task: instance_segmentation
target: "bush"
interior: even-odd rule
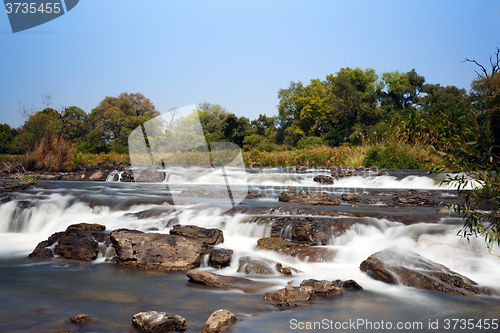
[[[297,142],[296,147],[298,149],[302,149],[310,147],[316,147],[324,145],[324,142],[322,138],[316,137],[306,137],[301,139]]]
[[[422,164],[414,153],[408,149],[408,145],[400,142],[388,142],[383,146],[376,146],[369,148],[366,154],[365,166],[370,167],[376,167],[384,169],[422,169]]]
[[[347,141],[349,136],[349,132],[346,130],[332,130],[323,136],[323,139],[328,145],[333,146],[338,146],[343,143]]]
[[[257,134],[252,134],[252,135],[245,137],[245,139],[243,141],[243,145],[246,150],[257,147],[262,140],[263,140],[262,136],[261,136]]]

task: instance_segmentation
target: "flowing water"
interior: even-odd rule
[[[389,285],[371,278],[359,270],[360,263],[375,252],[391,247],[413,251],[470,278],[482,286],[500,290],[500,250],[495,246],[489,253],[480,240],[467,241],[456,236],[463,222],[455,216],[437,216],[434,208],[394,208],[383,204],[322,207],[317,211],[278,201],[278,195],[286,189],[321,189],[337,195],[357,193],[370,197],[385,197],[396,191],[415,189],[430,193],[445,202],[457,195],[454,191],[440,188],[436,177],[421,171],[390,171],[388,175],[366,174],[338,179],[333,185],[319,185],[312,180],[316,174],[326,174],[326,170],[306,170],[298,174],[289,169],[256,169],[247,172],[245,182],[233,174],[232,184],[261,195],[249,196],[234,209],[225,201],[209,194],[225,190],[213,174],[170,189],[175,197],[175,206],[171,205],[172,199],[163,183],[143,185],[113,181],[101,182],[79,182],[45,181],[26,191],[16,193],[16,199],[0,205],[0,332],[54,332],[68,330],[83,332],[138,332],[131,326],[131,318],[137,312],[153,310],[178,314],[186,318],[188,332],[198,332],[212,312],[221,308],[231,310],[239,320],[231,332],[289,332],[308,328],[312,330],[384,332],[399,325],[403,331],[414,332],[459,331],[462,323],[453,319],[470,319],[475,323],[500,319],[500,297],[459,297],[427,292],[399,285]],[[355,280],[365,289],[361,291],[344,291],[344,296],[331,298],[318,297],[300,306],[281,310],[263,299],[263,292],[253,293],[231,290],[216,290],[191,284],[183,272],[164,273],[125,268],[108,261],[105,250],[94,262],[89,264],[65,260],[34,261],[26,258],[39,242],[72,224],[83,222],[105,224],[109,232],[120,227],[150,232],[169,233],[168,221],[175,217],[180,224],[223,229],[225,242],[215,247],[234,250],[232,265],[218,271],[203,263],[201,269],[224,275],[248,277],[237,271],[239,258],[245,256],[272,263],[278,262],[302,271],[292,276],[250,276],[255,280],[272,282],[274,291],[287,285],[299,285],[303,279]],[[254,248],[258,239],[271,234],[270,226],[265,223],[257,223],[255,217],[321,215],[328,211],[337,213],[336,219],[359,219],[342,236],[332,238],[324,248],[334,254],[333,258],[319,263]],[[71,324],[68,318],[80,313],[90,314],[94,320],[84,327]],[[146,210],[158,212],[140,219],[130,214]],[[402,223],[405,217],[411,217],[412,223]],[[475,327],[467,331],[486,331]]]

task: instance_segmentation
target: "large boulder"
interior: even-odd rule
[[[413,252],[405,251],[400,251],[396,249],[386,249],[372,255],[360,264],[361,271],[365,272],[374,279],[390,284],[401,284],[419,289],[455,295],[468,296],[480,294],[489,294],[489,291],[478,287],[476,283],[468,278],[452,271],[443,265],[436,263]]]
[[[301,284],[300,285],[301,287],[308,286],[312,287],[314,291],[315,294],[326,296],[339,296],[343,295],[342,290],[336,286],[334,282],[329,281],[325,280],[320,280],[311,279],[307,280],[303,280]]]
[[[210,266],[215,268],[218,269],[226,267],[230,265],[233,253],[233,250],[227,249],[215,249],[209,253],[209,260],[208,262]]]
[[[186,237],[194,239],[202,240],[208,244],[212,245],[216,245],[224,242],[223,233],[220,229],[213,228],[209,229],[201,227],[190,225],[174,225],[170,232],[171,235],[177,235]]]
[[[132,324],[137,328],[142,331],[146,333],[154,333],[174,331],[184,331],[186,328],[186,319],[178,315],[164,312],[149,311],[147,312],[141,312],[134,315],[132,319]]]
[[[336,254],[334,250],[324,247],[316,247],[308,246],[295,242],[289,241],[285,239],[276,237],[263,237],[257,241],[257,249],[269,250],[273,250],[279,253],[298,258],[300,260],[310,262],[325,262],[333,260]]]
[[[301,244],[314,245],[328,245],[333,237],[341,236],[347,230],[351,227],[352,223],[342,221],[338,221],[330,218],[316,217],[281,217],[273,220],[273,223],[271,229],[271,237],[281,237],[285,236]]]
[[[34,259],[48,259],[53,258],[56,253],[60,258],[84,261],[91,261],[96,259],[99,251],[99,242],[105,241],[108,236],[104,233],[105,225],[85,223],[71,225],[63,232],[57,232],[50,236],[47,240],[40,242],[34,250],[28,257]]]
[[[220,333],[225,331],[235,324],[237,320],[236,315],[227,310],[221,309],[212,313],[211,315],[201,330],[201,333]]]
[[[264,298],[266,300],[271,300],[275,301],[279,303],[282,302],[286,302],[291,303],[299,301],[306,301],[314,297],[314,291],[313,287],[309,286],[304,286],[298,287],[288,286],[282,289],[281,289],[276,292],[271,292],[265,293]]]
[[[262,282],[254,281],[249,279],[238,277],[226,276],[220,275],[205,271],[194,269],[186,272],[190,282],[203,285],[209,287],[223,289],[239,289],[247,292],[251,292],[258,291],[264,288],[271,286],[271,284]]]
[[[329,185],[333,184],[333,178],[329,176],[322,175],[318,175],[313,178],[313,181],[323,185]]]
[[[181,236],[160,234],[156,233],[145,233],[140,231],[124,229],[117,229],[112,232],[110,237],[115,249],[117,255],[116,260],[119,265],[130,266],[145,269],[153,269],[165,271],[169,271],[188,270],[200,266],[202,256],[208,251],[209,247],[205,242]]]
[[[336,206],[340,204],[340,200],[329,194],[325,192],[309,192],[301,190],[302,191],[295,191],[283,192],[279,197],[279,201],[288,203],[292,203],[306,205]]]

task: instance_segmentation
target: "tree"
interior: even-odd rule
[[[88,141],[98,150],[103,150],[112,149],[121,153],[125,153],[128,143],[128,137],[133,130],[152,118],[160,115],[148,98],[139,93],[128,94],[123,92],[119,97],[107,97],[101,101],[97,107],[93,109],[89,117],[92,128],[88,136]]]
[[[467,94],[465,89],[460,89],[455,86],[448,86],[444,87],[439,84],[424,84],[422,88],[421,92],[426,94],[423,96],[419,96],[415,97],[415,102],[421,105],[442,104],[448,104],[452,105],[464,103]]]

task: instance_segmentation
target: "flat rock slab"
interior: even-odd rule
[[[275,301],[279,303],[285,302],[290,303],[301,301],[306,301],[314,297],[314,291],[313,287],[309,286],[302,286],[298,287],[288,286],[281,289],[276,292],[269,292],[264,295],[264,300],[271,300]]]
[[[401,284],[419,289],[455,295],[466,296],[485,294],[491,294],[488,290],[478,287],[477,283],[464,276],[452,271],[445,266],[434,262],[419,255],[413,252],[405,251],[401,251],[394,249],[386,249],[372,255],[360,264],[360,269],[365,272],[374,279],[390,284]]]
[[[292,203],[306,205],[334,206],[338,205],[340,204],[340,200],[329,194],[325,192],[318,192],[296,191],[292,191],[288,192],[283,192],[279,197],[280,202]]]
[[[200,284],[208,287],[224,289],[238,289],[247,292],[257,292],[268,287],[273,286],[273,284],[262,282],[254,281],[250,279],[239,277],[226,276],[220,275],[205,271],[194,269],[196,270],[190,270],[185,274],[190,278],[190,282]]]
[[[319,295],[326,296],[339,296],[343,295],[342,290],[338,287],[336,286],[334,282],[325,280],[320,280],[310,279],[308,280],[303,280],[301,284],[300,285],[301,287],[308,286],[312,287],[314,291],[314,293]]]
[[[214,228],[209,229],[192,225],[174,225],[170,232],[171,235],[177,235],[195,239],[203,240],[208,244],[212,245],[216,245],[224,242],[223,232],[220,229]]]
[[[205,242],[181,236],[152,233],[145,233],[140,231],[124,229],[117,229],[111,233],[110,238],[114,246],[117,256],[116,260],[119,265],[130,266],[145,269],[152,269],[164,271],[177,271],[188,270],[200,266],[202,256],[207,252],[209,247]]]

